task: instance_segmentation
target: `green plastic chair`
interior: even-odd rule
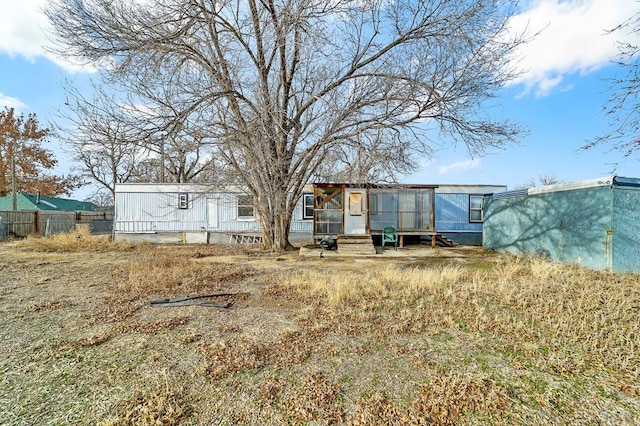
[[[382,245],[383,249],[384,249],[386,242],[390,242],[394,243],[394,250],[397,250],[398,244],[398,237],[396,228],[392,227],[385,227],[382,232]]]

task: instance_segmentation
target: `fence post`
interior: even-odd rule
[[[35,233],[39,235],[40,231],[39,222],[39,214],[38,210],[35,210],[34,213],[35,229]]]

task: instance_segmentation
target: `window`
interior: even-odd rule
[[[480,195],[470,195],[469,200],[469,221],[473,223],[482,222],[483,220],[483,205],[484,197]]]
[[[178,195],[178,205],[179,209],[188,209],[188,194],[186,193],[181,193],[179,194]]]
[[[314,211],[314,201],[313,194],[309,193],[304,193],[303,196],[303,215],[302,219],[304,220],[308,220],[313,219]]]
[[[238,203],[237,212],[238,218],[252,218],[255,216],[254,211],[254,206],[253,197],[250,195],[238,195]]]
[[[348,202],[349,215],[354,216],[361,216],[363,213],[363,194],[359,192],[353,192],[349,193]]]

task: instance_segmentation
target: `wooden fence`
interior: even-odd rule
[[[92,233],[110,233],[112,229],[113,219],[113,214],[109,212],[60,212],[38,211],[0,211],[0,239],[13,238],[23,238],[29,235],[33,235],[48,236],[52,234],[69,232],[75,229],[76,225],[81,224],[86,224]]]

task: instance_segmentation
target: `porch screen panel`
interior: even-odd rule
[[[315,226],[314,233],[318,234],[333,235],[342,233],[342,217],[343,213],[342,198],[342,190],[339,188],[316,188],[314,204],[314,208]]]
[[[371,189],[369,198],[370,229],[373,231],[381,231],[386,227],[392,226],[390,227],[398,228],[397,202],[397,194],[395,190]]]
[[[433,231],[431,222],[432,220],[432,202],[433,190],[422,190],[421,193],[422,198],[421,221],[421,226],[422,230],[426,230]]]
[[[369,198],[370,228],[373,231],[382,231],[383,227],[392,226],[400,231],[409,232],[432,231],[431,221],[433,189],[427,189],[414,188],[404,189],[388,189],[371,189]]]
[[[417,196],[420,194],[415,190],[401,190],[399,196],[399,228],[403,230],[414,230],[419,228],[418,223],[420,219],[417,207]]]

